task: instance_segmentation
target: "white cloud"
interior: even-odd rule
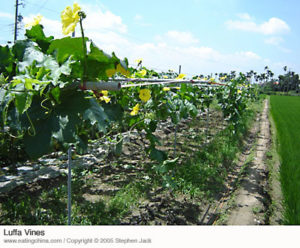
[[[269,45],[272,45],[276,47],[281,51],[285,53],[289,53],[293,52],[291,50],[286,48],[281,45],[284,41],[284,39],[282,37],[274,36],[264,40],[265,43]]]
[[[241,52],[237,53],[237,55],[242,57],[242,58],[254,60],[260,60],[261,58],[260,56],[255,53],[251,51],[243,51],[245,52]]]
[[[278,46],[284,41],[282,37],[278,37],[274,36],[269,38],[268,38],[264,40],[266,44],[268,44]]]
[[[0,12],[0,18],[10,19],[14,19],[14,16],[12,14],[3,12]]]
[[[189,32],[184,32],[173,30],[171,30],[165,33],[166,34],[156,36],[156,40],[160,42],[162,42],[160,41],[166,42],[171,45],[189,45],[198,43],[200,41],[196,38],[195,38],[193,34]]]
[[[241,19],[246,20],[250,20],[253,18],[247,13],[238,13],[237,16]]]
[[[247,20],[235,20],[237,21],[230,20],[225,23],[228,29],[239,30],[255,32],[265,34],[263,35],[268,35],[281,34],[286,33],[290,31],[290,28],[286,22],[278,18],[274,17],[272,17],[267,21],[261,24],[258,24],[253,21]]]
[[[175,31],[168,31],[166,34],[166,36],[167,38],[175,40],[182,44],[191,44],[200,42],[195,38],[192,33],[188,32],[183,32],[177,31],[173,30]]]
[[[264,23],[259,26],[259,30],[260,29],[262,33],[267,34],[285,33],[290,31],[290,28],[287,23],[280,19],[275,17],[271,18],[270,17],[269,21]]]
[[[108,10],[104,10],[97,5],[95,5],[81,4],[82,9],[83,9],[87,16],[87,18],[83,21],[84,29],[88,31],[99,31],[103,30],[122,33],[127,33],[127,25],[123,23],[122,19],[121,17],[114,14],[110,11]]]

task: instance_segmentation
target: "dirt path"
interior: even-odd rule
[[[264,103],[264,108],[260,118],[260,123],[256,149],[253,162],[248,167],[246,176],[241,180],[241,184],[237,191],[234,199],[236,207],[232,210],[228,218],[227,225],[259,225],[264,224],[265,207],[265,194],[267,185],[266,180],[267,170],[267,166],[264,161],[265,159],[267,149],[268,150],[270,138],[270,126],[268,118],[269,103],[266,99]]]

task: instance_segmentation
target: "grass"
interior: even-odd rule
[[[72,186],[72,225],[111,225],[120,223],[120,219],[128,213],[130,208],[135,205],[142,196],[143,186],[132,184],[127,185],[110,198],[101,199],[95,202],[91,202],[84,199],[83,194],[83,190],[86,184],[93,184],[92,180],[87,181],[84,175],[89,172],[84,169],[77,169],[73,171]],[[43,189],[41,193],[37,195],[32,195],[27,193],[11,198],[0,204],[0,221],[1,225],[60,225],[67,225],[67,188],[66,184],[61,184],[57,186],[47,189]]]
[[[283,193],[285,210],[284,217],[284,224],[299,225],[300,223],[300,151],[300,97],[286,96],[270,96],[271,108],[271,113],[274,120],[277,132],[277,146],[281,161],[280,174],[280,179]]]

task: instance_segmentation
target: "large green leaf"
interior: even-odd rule
[[[102,63],[109,63],[111,60],[111,56],[103,52],[104,51],[100,49],[92,43],[91,42],[90,49],[89,57],[91,60],[95,60]]]
[[[47,37],[45,35],[43,31],[43,26],[41,25],[34,25],[30,30],[26,30],[26,31],[25,35],[30,39],[33,41],[37,42],[37,43],[43,52],[46,53],[49,47],[51,42],[54,38],[53,36]]]
[[[35,159],[51,151],[51,143],[52,133],[59,130],[59,119],[56,115],[52,115],[47,119],[45,119],[34,122],[35,135],[32,135],[32,127],[30,134],[28,131],[24,136],[24,141],[25,149],[28,155],[33,159]]]
[[[102,103],[102,106],[106,115],[107,115],[109,120],[112,121],[119,121],[119,123],[122,119],[124,114],[124,112],[122,108],[119,104],[115,104],[107,103],[109,104]]]
[[[63,116],[65,117],[60,116],[58,117],[59,119],[59,130],[55,132],[53,132],[52,136],[58,140],[60,142],[61,142],[66,148],[67,144],[73,143],[77,143],[76,142],[78,138],[76,132],[77,131],[76,127],[80,124],[80,120],[78,116],[74,115],[71,115],[67,116]]]
[[[97,47],[92,43],[91,42],[90,51],[90,52],[87,57],[87,73],[89,80],[103,79],[107,79],[106,70],[110,68],[114,68],[117,63],[119,63],[119,59],[118,58],[114,56],[112,57],[105,53]]]
[[[91,107],[87,109],[84,113],[83,117],[85,120],[89,120],[92,125],[97,125],[97,126],[101,131],[105,131],[109,121],[109,118],[102,107],[102,106],[99,105],[95,99],[90,99],[90,101]]]
[[[59,115],[64,116],[83,114],[87,109],[91,107],[91,104],[90,99],[86,99],[86,95],[83,91],[79,91],[69,90],[67,91],[61,91],[60,100],[61,98],[61,104],[57,105],[55,108],[55,112]]]
[[[72,55],[74,59],[78,60],[82,60],[84,56],[82,40],[82,38],[77,38],[65,37],[65,38],[53,40],[50,45],[48,50],[48,54],[52,54],[55,50],[56,52],[56,56],[57,60],[60,64],[64,62]],[[85,41],[89,40],[86,37]]]

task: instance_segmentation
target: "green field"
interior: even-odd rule
[[[286,96],[270,96],[271,109],[271,113],[276,126],[278,141],[277,139],[278,150],[281,160],[280,174],[283,194],[284,195],[285,215],[285,224],[300,224],[300,97]]]

